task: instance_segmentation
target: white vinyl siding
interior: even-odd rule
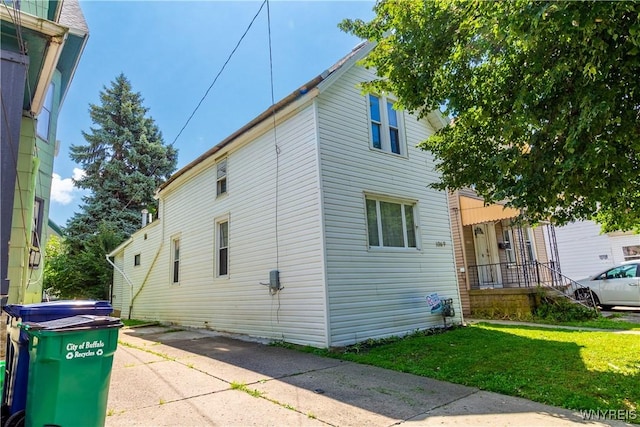
[[[277,169],[273,129],[269,128],[250,142],[227,154],[227,177],[234,187],[225,197],[210,197],[211,183],[217,180],[216,162],[212,159],[195,173],[190,174],[161,196],[158,222],[163,222],[165,238],[161,256],[169,260],[170,236],[180,233],[181,244],[180,263],[180,286],[166,286],[166,277],[170,276],[170,264],[158,262],[148,278],[148,282],[137,298],[133,310],[137,318],[159,320],[183,325],[276,339],[322,347],[326,345],[326,315],[319,192],[315,116],[313,105],[307,105],[295,116],[278,125],[279,165]],[[229,219],[229,276],[217,277],[215,220],[227,215]],[[280,269],[280,280],[285,289],[271,296],[267,288],[259,283],[269,281],[269,271]],[[276,181],[278,185],[278,196],[276,200]],[[151,257],[143,252],[144,260]],[[278,222],[276,235],[276,212]],[[139,232],[133,238],[139,239]]]
[[[575,280],[579,280],[602,271],[624,261],[624,247],[629,246],[640,245],[640,234],[635,234],[631,232],[603,234],[599,225],[592,221],[578,221],[562,227],[556,227],[555,231],[559,257],[562,273]]]
[[[326,243],[327,275],[332,346],[348,345],[363,339],[403,334],[418,328],[442,326],[442,317],[430,315],[425,300],[426,295],[435,291],[443,298],[454,298],[456,313],[461,313],[454,262],[447,198],[446,193],[430,189],[429,184],[437,180],[432,154],[413,148],[433,132],[429,125],[398,110],[399,122],[404,123],[407,152],[404,156],[380,155],[379,151],[370,149],[370,117],[368,97],[362,95],[358,86],[359,82],[372,80],[375,76],[363,68],[353,67],[321,94],[318,101],[321,164]],[[368,224],[363,193],[386,195],[403,200],[415,200],[420,212],[416,216],[421,250],[370,250],[368,246]],[[435,242],[445,242],[445,246],[437,246]]]

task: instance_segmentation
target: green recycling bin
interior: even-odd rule
[[[119,318],[104,316],[79,315],[46,322],[26,322],[21,326],[29,336],[29,371],[25,417],[25,426],[62,426],[67,427],[80,426],[87,427],[104,426],[113,357],[117,347],[119,328],[123,326]]]

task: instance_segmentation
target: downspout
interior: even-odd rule
[[[133,284],[126,274],[114,263],[111,260],[108,254],[105,257],[108,263],[114,267],[114,269],[120,273],[130,286],[130,299],[133,292]],[[129,311],[128,315],[128,319],[131,319],[131,313],[133,300],[131,298],[130,300]],[[112,291],[111,290],[110,295],[111,296],[112,295]]]

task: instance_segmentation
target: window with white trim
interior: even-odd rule
[[[217,245],[216,249],[217,261],[217,276],[220,277],[228,276],[229,272],[229,223],[227,218],[218,222],[216,226],[217,234]]]
[[[536,257],[535,242],[533,229],[527,226],[525,234],[525,247],[526,251],[527,261],[534,261],[538,258]]]
[[[222,161],[218,162],[216,166],[217,172],[216,194],[219,196],[227,193],[227,159],[223,159]]]
[[[369,106],[370,130],[371,136],[371,144],[372,148],[391,153],[400,154],[404,154],[404,145],[402,142],[402,130],[400,124],[400,113],[393,108],[394,102],[383,96],[371,94],[368,96]]]
[[[633,245],[631,246],[626,246],[622,247],[622,249],[625,262],[626,261],[636,260],[640,260],[640,245]]]
[[[415,202],[400,201],[389,199],[366,196],[366,207],[369,247],[417,248],[417,239],[416,234],[417,228],[415,218]]]
[[[55,85],[51,83],[46,93],[45,100],[40,113],[37,118],[36,131],[37,135],[45,141],[48,142],[49,140],[49,133],[51,118],[53,107],[53,102]]]
[[[172,284],[179,284],[180,272],[180,237],[173,237],[171,243],[172,265]]]
[[[504,228],[503,231],[503,239],[506,257],[506,261],[511,264],[516,263],[516,259],[515,250],[513,243],[513,236],[511,228]]]

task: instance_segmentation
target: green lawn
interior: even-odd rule
[[[626,410],[640,411],[640,335],[554,329],[481,323],[433,335],[418,334],[386,344],[358,345],[342,351],[325,352],[329,356],[476,387],[481,389],[524,398],[547,404],[578,410]]]

